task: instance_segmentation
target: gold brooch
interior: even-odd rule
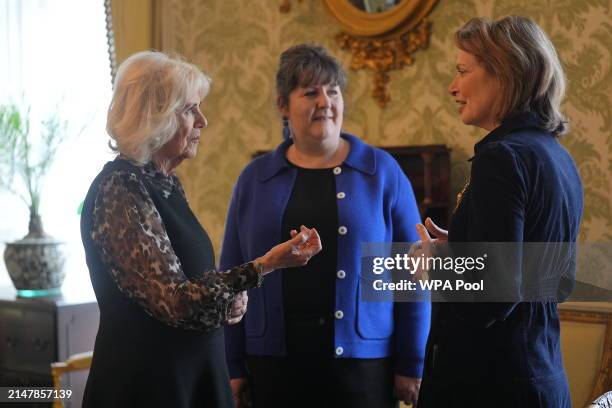
[[[465,194],[470,184],[470,183],[469,179],[468,181],[464,186],[461,191],[457,194],[457,200],[456,205],[453,211],[453,214],[457,210],[464,197]]]

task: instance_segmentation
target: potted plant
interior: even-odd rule
[[[40,215],[41,195],[44,180],[53,162],[58,148],[66,135],[67,123],[61,120],[57,114],[51,115],[41,123],[40,137],[33,138],[30,131],[30,114],[29,109],[23,113],[14,105],[0,105],[0,187],[16,195],[28,206],[30,215],[28,233],[23,239],[6,244],[4,255],[7,271],[19,295],[24,296],[59,294],[65,275],[64,265],[66,259],[63,242],[57,240],[45,233]]]

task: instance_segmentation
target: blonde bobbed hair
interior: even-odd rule
[[[173,137],[179,126],[178,115],[187,102],[188,95],[195,89],[198,93],[200,100],[207,96],[210,86],[211,79],[194,65],[187,62],[180,56],[172,56],[158,51],[143,51],[132,55],[119,66],[115,77],[113,94],[107,117],[107,132],[112,139],[110,143],[111,148],[134,162],[143,165],[150,161],[152,155]]]
[[[565,94],[566,84],[565,74],[554,46],[542,29],[534,22],[526,17],[509,16],[496,21],[485,18],[473,18],[455,33],[455,42],[458,48],[473,55],[488,72],[498,79],[501,89],[501,95],[497,106],[496,119],[501,122],[506,118],[525,112],[533,112],[539,116],[545,129],[558,136],[566,132],[567,118],[561,113],[560,106]]]

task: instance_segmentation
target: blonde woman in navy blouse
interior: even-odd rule
[[[495,294],[494,284],[519,289],[509,297],[488,298],[490,303],[434,303],[431,332],[428,340],[425,370],[418,408],[474,407],[491,407],[570,408],[571,401],[561,353],[559,317],[556,304],[569,296],[574,284],[576,261],[572,248],[577,239],[583,207],[583,189],[575,162],[557,138],[566,132],[567,121],[559,108],[565,92],[565,76],[554,46],[542,29],[529,18],[510,16],[497,20],[473,18],[455,33],[455,41],[457,48],[456,75],[449,87],[449,94],[456,103],[461,120],[466,124],[484,129],[490,132],[474,146],[470,178],[452,218],[448,232],[437,228],[430,219],[425,224],[435,239],[457,243],[505,243],[503,257],[490,256],[487,260],[493,280],[488,293]],[[537,258],[546,262],[534,267],[524,243],[548,243],[548,251],[538,251]],[[424,240],[430,239],[424,226],[419,227]],[[494,274],[501,269],[504,276]]]

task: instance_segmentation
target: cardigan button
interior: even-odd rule
[[[341,235],[346,235],[348,231],[346,227],[344,226],[340,226],[338,229],[338,233]]]
[[[336,348],[335,353],[338,356],[342,355],[344,351],[342,347],[341,348],[340,346]]]
[[[337,198],[340,199],[344,199],[346,195],[344,192],[338,192],[337,194]]]
[[[344,315],[342,310],[337,310],[334,315],[336,319],[340,320],[341,319],[342,319]]]
[[[342,171],[341,167],[335,167],[333,170],[333,174],[335,175],[339,175]]]
[[[337,278],[342,279],[344,279],[346,276],[346,274],[344,270],[338,270],[337,273]]]

